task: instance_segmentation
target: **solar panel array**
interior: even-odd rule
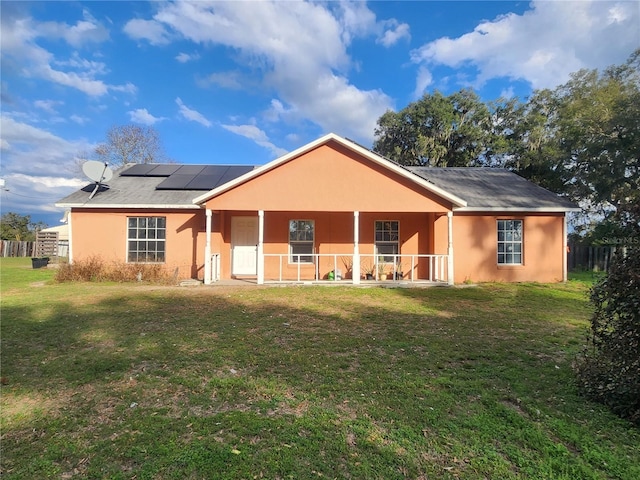
[[[160,165],[152,164],[136,164],[119,175],[126,177],[167,177],[155,189],[160,190],[211,190],[253,170],[255,166],[243,165],[180,165],[164,164]]]

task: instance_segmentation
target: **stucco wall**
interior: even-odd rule
[[[455,282],[460,283],[467,281],[479,282],[496,281],[510,282],[533,281],[546,283],[563,281],[563,229],[564,225],[563,214],[522,214],[484,215],[455,213],[453,219],[454,245],[454,260]],[[497,219],[523,219],[523,264],[510,266],[497,264]],[[443,221],[446,225],[446,216]]]
[[[71,215],[71,236],[74,262],[93,256],[98,256],[109,262],[126,262],[127,242],[127,218],[131,216],[166,216],[166,267],[171,274],[178,268],[178,278],[203,278],[203,266],[205,235],[205,215],[203,210],[138,211],[134,210],[121,210],[113,211],[102,209],[74,209]]]
[[[207,208],[214,210],[243,210],[288,211],[293,207],[302,211],[317,212],[329,211],[338,212],[369,211],[384,212],[425,212],[429,211],[446,212],[450,207],[449,203],[408,179],[359,156],[347,149],[336,144],[323,145],[273,169],[206,202]]]

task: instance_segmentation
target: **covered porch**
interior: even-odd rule
[[[254,281],[258,284],[281,283],[346,283],[355,285],[378,283],[414,283],[453,284],[452,212],[391,213],[387,212],[325,212],[215,211],[206,209],[204,284],[209,284],[228,279],[240,279]]]

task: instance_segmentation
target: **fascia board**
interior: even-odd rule
[[[463,207],[461,208],[454,208],[454,212],[519,212],[542,213],[551,213],[572,212],[581,211],[581,208],[571,207],[530,207],[526,208],[518,207]]]
[[[333,133],[330,133],[275,160],[245,174],[192,200],[194,204],[201,204],[214,197],[230,189],[279,166],[333,139],[342,146],[351,150],[417,184],[443,198],[460,207],[465,207],[468,203],[460,198],[447,192],[431,183],[364,148],[341,137]]]
[[[56,203],[55,206],[61,208],[77,208],[100,209],[178,209],[196,210],[201,208],[197,205],[185,204],[171,205],[173,204],[91,204],[83,203],[79,204],[63,203]]]

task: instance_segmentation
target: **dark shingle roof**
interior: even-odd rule
[[[202,194],[233,180],[256,168],[252,166],[231,165],[172,165],[136,164],[123,167],[115,172],[113,178],[89,200],[96,184],[89,184],[82,189],[60,200],[56,205],[62,207],[127,208],[200,208],[192,202]],[[576,206],[571,202],[504,169],[465,167],[461,168],[403,167],[408,171],[426,180],[446,192],[462,199],[468,204],[460,210],[478,211],[483,210],[505,210],[560,211],[573,210]]]
[[[460,210],[518,210],[571,210],[577,207],[572,202],[521,177],[514,173],[504,169],[493,168],[455,167],[440,168],[436,167],[405,167],[411,172],[427,180],[446,191],[463,199],[467,202],[467,207]]]
[[[89,198],[96,184],[89,184],[82,189],[58,201],[55,205],[65,207],[94,207],[98,208],[115,207],[180,208],[200,208],[193,204],[193,199],[207,191],[242,175],[256,167],[245,165],[210,165],[137,164],[124,166],[115,172],[113,178],[90,199]]]

